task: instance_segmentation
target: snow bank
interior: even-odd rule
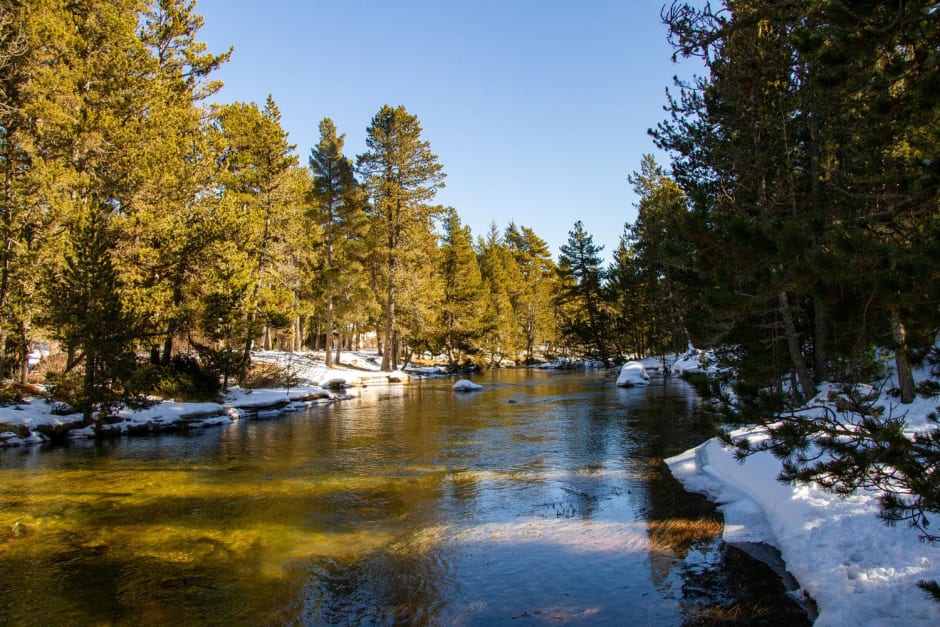
[[[616,385],[620,387],[626,387],[643,386],[649,384],[650,378],[643,364],[637,361],[630,361],[623,364],[617,380]]]
[[[718,361],[713,352],[697,349],[690,344],[686,352],[676,356],[672,364],[671,369],[673,374],[681,376],[686,374],[704,372],[712,375],[717,374],[718,365]]]
[[[534,367],[540,369],[567,370],[586,369],[596,370],[605,368],[607,366],[601,361],[560,358],[549,362],[540,364]]]
[[[730,542],[764,541],[779,548],[788,568],[819,607],[817,626],[866,625],[940,625],[940,606],[915,585],[918,581],[940,579],[940,546],[921,543],[917,531],[903,524],[888,528],[877,518],[879,493],[864,490],[843,499],[812,484],[786,486],[775,480],[782,466],[770,453],[756,453],[741,464],[734,459],[733,452],[714,439],[666,461],[674,475],[691,491],[704,493],[719,504],[725,515],[725,539]],[[896,413],[907,410],[908,432],[926,429],[926,416],[938,403],[937,399],[919,399],[912,405],[897,408],[897,401],[883,396],[882,403]],[[731,434],[757,440],[763,431],[742,429]],[[825,400],[817,396],[817,404]]]
[[[459,379],[454,383],[452,387],[453,391],[458,392],[471,392],[483,390],[483,386],[466,379]]]

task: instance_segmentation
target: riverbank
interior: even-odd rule
[[[739,464],[732,451],[715,438],[666,461],[673,474],[688,490],[705,494],[725,513],[724,538],[729,543],[765,542],[779,548],[788,569],[802,585],[801,593],[815,600],[818,610],[817,626],[869,625],[940,625],[940,606],[916,585],[921,580],[940,580],[940,546],[921,542],[918,531],[903,523],[889,528],[878,517],[880,493],[865,489],[843,498],[812,484],[785,485],[775,480],[781,470],[781,462],[769,453],[757,453]],[[909,435],[937,428],[926,418],[940,403],[939,399],[918,397],[912,405],[902,405],[884,389],[876,402],[895,415],[905,414],[905,430]],[[834,408],[838,391],[824,386],[808,406]],[[760,430],[739,429],[731,435],[746,435],[752,439],[761,438]],[[929,376],[923,370],[916,375],[919,381]]]
[[[343,390],[357,387],[406,383],[411,378],[445,374],[442,368],[413,368],[406,372],[380,372],[377,356],[367,353],[344,353],[340,363],[327,368],[322,353],[298,353],[265,352],[254,355],[254,363],[275,365],[293,383],[288,387],[245,389],[233,387],[223,393],[221,402],[184,402],[171,399],[157,400],[149,407],[141,409],[121,408],[115,410],[97,434],[93,426],[84,426],[80,414],[63,414],[63,407],[40,396],[27,396],[17,403],[0,407],[0,448],[40,444],[55,439],[86,439],[104,436],[115,437],[172,431],[181,431],[227,425],[242,418],[269,418],[318,404],[326,404],[350,398]]]

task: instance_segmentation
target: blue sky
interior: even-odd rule
[[[304,165],[318,137],[318,121],[329,116],[346,136],[346,154],[351,158],[365,150],[365,130],[382,104],[403,105],[420,120],[424,135],[449,176],[436,202],[454,207],[476,236],[484,234],[493,221],[502,229],[511,221],[531,228],[550,245],[554,257],[576,220],[581,220],[609,259],[626,222],[636,219],[635,198],[626,177],[639,168],[641,154],[652,151],[664,165],[667,157],[657,152],[646,131],[664,118],[665,89],[672,86],[673,74],[689,75],[689,61],[675,66],[659,15],[662,4],[654,0],[474,0],[400,1],[198,0],[197,10],[206,20],[199,37],[216,53],[234,45],[233,59],[215,75],[226,84],[216,100],[263,102],[270,92],[281,110],[283,124]]]

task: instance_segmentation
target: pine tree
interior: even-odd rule
[[[603,361],[609,357],[606,340],[608,315],[605,308],[602,288],[605,275],[600,254],[604,247],[593,244],[593,237],[584,230],[583,224],[579,219],[569,233],[567,244],[561,245],[561,253],[559,257],[559,273],[562,279],[561,302],[568,306],[571,316],[566,322],[567,332],[586,346]]]
[[[629,228],[633,243],[633,264],[643,288],[644,319],[649,326],[646,344],[648,350],[664,356],[668,352],[681,352],[690,340],[685,325],[684,303],[688,300],[678,293],[682,286],[673,276],[682,271],[689,261],[688,246],[679,235],[684,235],[682,226],[686,208],[685,194],[672,179],[667,176],[651,155],[644,155],[640,170],[628,178],[639,200],[637,205],[638,215],[636,223]]]
[[[355,293],[364,293],[362,263],[365,253],[363,246],[367,225],[365,192],[356,181],[352,162],[343,155],[344,134],[337,136],[335,125],[328,117],[320,122],[320,141],[311,152],[309,163],[313,178],[313,221],[322,231],[321,253],[316,275],[325,301],[327,346],[326,351],[326,365],[332,366],[336,340],[333,335],[337,333],[337,306],[345,299],[347,303]]]
[[[120,299],[120,286],[111,255],[114,243],[113,233],[108,224],[108,207],[99,204],[83,207],[81,220],[70,230],[70,246],[62,273],[51,281],[49,290],[50,320],[55,335],[76,357],[69,369],[82,362],[84,369],[83,382],[76,403],[81,410],[87,424],[92,424],[96,414],[103,416],[113,402],[121,398],[121,383],[133,367],[134,359],[131,349],[134,336],[134,326]]]
[[[545,241],[538,237],[531,228],[510,223],[506,228],[505,239],[508,247],[521,275],[521,284],[513,300],[513,308],[524,338],[525,345],[526,363],[532,363],[537,345],[547,344],[556,339],[558,320],[553,311],[558,287],[557,269]]]
[[[421,128],[416,116],[409,114],[403,106],[393,107],[385,105],[375,116],[367,130],[367,152],[357,157],[357,167],[372,199],[371,222],[377,242],[378,266],[382,271],[384,318],[384,347],[381,367],[384,372],[397,368],[401,329],[397,322],[398,294],[402,286],[428,261],[417,254],[432,229],[432,221],[443,209],[428,204],[443,185],[445,175],[428,142],[421,139]]]
[[[261,333],[267,321],[264,314],[272,303],[272,298],[265,299],[265,286],[277,285],[270,277],[283,251],[278,245],[284,242],[286,233],[291,232],[302,204],[293,168],[297,165],[297,158],[280,123],[280,113],[270,95],[262,112],[255,104],[238,103],[222,107],[218,114],[218,127],[225,146],[222,157],[226,171],[222,180],[232,203],[240,207],[240,220],[235,226],[237,237],[241,238],[240,247],[251,274],[251,287],[244,312],[243,367],[239,381],[244,382],[255,340]]]
[[[62,263],[60,235],[67,208],[100,198],[113,199],[113,206],[125,206],[133,179],[129,174],[129,160],[121,158],[133,148],[132,135],[137,130],[136,101],[121,94],[135,94],[145,75],[144,58],[136,36],[136,4],[90,0],[66,5],[56,2],[0,3],[0,61],[3,65],[0,110],[0,167],[3,171],[0,217],[0,352],[6,352],[8,334],[15,335],[21,376],[25,380],[32,321],[39,314],[41,285],[39,279]]]
[[[726,320],[725,336],[754,367],[740,370],[760,393],[789,371],[798,401],[815,394],[813,376],[837,376],[850,388],[871,376],[869,355],[875,345],[893,348],[901,403],[914,399],[911,361],[931,348],[937,337],[938,179],[940,172],[934,157],[940,144],[935,51],[940,44],[935,2],[783,3],[750,0],[730,2],[718,13],[708,5],[673,4],[666,16],[678,54],[701,56],[709,75],[682,89],[680,99],[670,99],[671,118],[653,133],[660,147],[674,151],[673,174],[687,196],[697,229],[686,229],[705,313]],[[927,515],[939,511],[934,478],[938,445],[936,428],[910,439],[903,434],[903,419],[858,403],[842,416],[831,412],[818,417],[763,411],[756,417],[767,426],[769,437],[760,443],[739,442],[742,454],[768,449],[784,459],[785,480],[816,481],[842,494],[867,485],[885,490],[882,515],[889,521],[908,519],[933,539]],[[757,370],[760,363],[774,364],[765,372]]]
[[[194,12],[195,2],[188,0],[160,0],[152,2],[143,12],[139,37],[149,51],[152,66],[146,90],[141,95],[147,110],[147,124],[138,135],[139,153],[136,166],[140,171],[141,185],[134,197],[135,211],[124,214],[121,242],[122,274],[132,306],[149,320],[155,340],[163,339],[161,363],[169,366],[176,338],[189,334],[197,305],[194,301],[195,287],[203,278],[201,260],[213,239],[224,234],[211,226],[215,200],[212,191],[218,180],[218,154],[208,135],[209,115],[200,102],[217,91],[222,85],[208,76],[230,58],[231,50],[217,55],[206,52],[206,45],[195,39],[204,21]]]
[[[518,303],[525,287],[521,272],[511,251],[501,235],[495,223],[493,223],[485,238],[479,238],[477,245],[477,253],[481,274],[488,296],[485,318],[488,323],[484,326],[481,337],[481,345],[489,354],[492,365],[499,366],[505,357],[509,357],[514,363],[520,350],[524,348],[523,329],[518,323],[513,302]]]
[[[470,228],[462,225],[456,210],[448,207],[443,223],[443,234],[441,240],[441,270],[444,286],[443,298],[441,304],[441,327],[442,343],[451,367],[455,368],[464,356],[476,351],[478,341],[483,333],[486,299],[486,287],[482,279],[476,255],[473,250]]]
[[[613,255],[613,261],[607,271],[606,297],[612,311],[609,337],[614,346],[619,358],[648,355],[648,339],[650,335],[647,295],[648,291],[644,287],[644,275],[637,257],[637,238],[631,225],[627,224]]]

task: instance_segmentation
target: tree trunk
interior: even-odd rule
[[[386,314],[384,334],[385,349],[382,353],[381,371],[388,372],[396,368],[397,360],[396,342],[394,336],[395,314],[395,306],[394,283],[390,273],[386,289]]]
[[[241,364],[239,372],[238,381],[239,385],[243,386],[246,384],[251,358],[251,353],[254,343],[254,338],[252,330],[254,326],[255,316],[254,311],[250,311],[247,317],[246,324],[246,334]]]
[[[915,384],[911,365],[908,356],[908,348],[906,340],[906,330],[896,310],[892,308],[890,315],[892,336],[895,346],[895,360],[901,403],[906,404],[912,403],[915,397]]]
[[[30,327],[28,322],[22,321],[20,324],[20,383],[24,385],[28,383],[28,376],[29,368],[28,363],[30,351],[30,346],[29,331]]]
[[[401,351],[399,333],[396,331],[392,331],[392,341],[388,351],[390,353],[391,363],[391,370],[399,370],[399,365],[400,349]]]
[[[95,359],[93,355],[88,353],[86,349],[84,380],[84,388],[83,392],[85,397],[83,401],[83,420],[85,425],[90,425],[93,421],[94,398],[95,394],[94,390],[95,386]],[[97,434],[101,425],[96,425],[95,430]]]
[[[292,352],[300,352],[302,347],[302,317],[298,314],[295,318],[293,325],[293,331]]]
[[[815,395],[815,387],[810,377],[800,346],[799,340],[790,307],[787,292],[783,289],[778,295],[779,309],[784,322],[787,344],[790,357],[800,388],[798,395],[800,400],[807,401]]]
[[[168,331],[163,344],[162,354],[159,361],[160,365],[166,366],[170,365],[174,341],[175,325],[171,325]]]
[[[331,295],[327,297],[326,318],[326,340],[325,363],[326,367],[329,368],[333,366],[332,355],[335,344],[334,327],[333,299]]]
[[[828,338],[828,324],[825,312],[819,299],[813,299],[814,309],[814,368],[817,381],[826,381],[829,379],[828,363],[828,352],[827,348]]]
[[[0,363],[4,363],[7,355],[6,347],[7,341],[7,333],[4,327],[0,326]]]

